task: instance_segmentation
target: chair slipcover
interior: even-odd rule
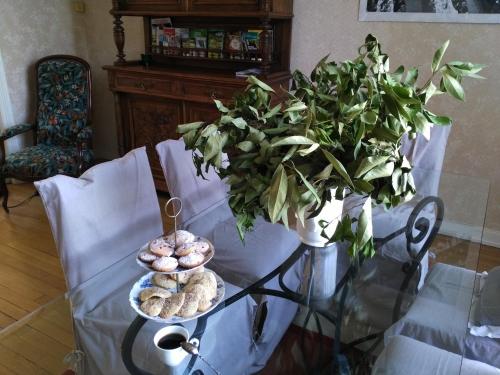
[[[35,183],[44,204],[64,270],[68,286],[70,290],[131,253],[148,241],[162,234],[161,214],[145,149],[141,148],[132,151],[120,159],[101,164],[88,170],[79,179],[60,175]]]
[[[183,207],[177,221],[181,225],[193,220],[202,215],[226,201],[227,197],[228,187],[217,175],[213,169],[204,174],[205,179],[197,176],[197,172],[192,160],[192,152],[185,150],[185,145],[183,140],[169,140],[158,144],[156,148],[165,176],[169,192],[172,197],[181,197]]]
[[[205,180],[196,175],[196,169],[193,164],[191,151],[185,150],[184,140],[166,140],[156,146],[165,175],[170,194],[181,198],[186,209],[182,218],[186,228],[196,234],[207,238],[214,244],[216,251],[210,267],[220,274],[224,279],[242,287],[263,277],[285,261],[300,244],[300,240],[295,232],[286,230],[282,225],[269,223],[262,218],[257,219],[253,231],[246,234],[245,243],[241,242],[236,229],[236,221],[227,203],[227,186],[212,170],[208,173]],[[268,312],[263,331],[259,339],[257,349],[259,353],[254,372],[263,367],[297,312],[297,304],[277,297],[266,297]],[[291,289],[297,289],[300,283],[303,267],[303,262],[297,262],[284,278]],[[268,288],[280,288],[276,279],[266,284]],[[248,281],[241,285],[241,279]]]
[[[146,153],[144,147],[130,152],[122,158],[96,166],[77,179],[59,175],[36,183],[45,207],[60,256],[70,292],[76,345],[84,354],[79,373],[93,375],[119,375],[127,373],[121,358],[121,344],[127,328],[137,315],[128,304],[128,294],[133,284],[145,273],[136,263],[134,253],[146,242],[162,233],[160,210]],[[254,301],[250,297],[246,297],[208,319],[207,329],[202,339],[200,352],[223,373],[230,373],[249,374],[257,353],[252,337],[252,320],[256,310]],[[157,360],[152,343],[153,334],[163,325],[149,322],[141,331],[134,346],[133,356],[137,365],[154,373],[165,373],[165,367]],[[226,298],[242,290],[226,282]],[[186,328],[193,333],[196,321],[186,324]],[[199,360],[194,368],[209,371]],[[104,272],[109,266],[114,272]]]
[[[387,345],[377,359],[372,371],[372,375],[395,375],[399,374],[412,375],[492,375],[500,374],[500,370],[481,362],[463,358],[459,355],[443,350],[405,336],[396,336],[391,338]]]
[[[500,368],[500,339],[495,339],[471,335],[468,328],[472,295],[474,291],[476,274],[474,271],[445,264],[439,263],[434,265],[423,287],[405,316],[393,325],[386,333],[386,338],[398,335],[410,336],[418,340],[440,348],[463,356],[469,359],[483,362],[496,367]]]
[[[392,325],[392,313],[400,287],[406,275],[403,271],[403,264],[411,260],[407,250],[406,238],[403,234],[393,239],[379,248],[375,257],[365,262],[353,284],[352,292],[346,301],[348,319],[344,319],[342,327],[342,342],[348,342],[386,330]],[[401,151],[411,162],[414,168],[412,172],[417,190],[418,196],[437,196],[443,161],[450,127],[432,127],[430,140],[426,140],[421,134],[414,140],[403,139]],[[374,238],[383,238],[405,226],[415,205],[410,202],[386,211],[382,205],[372,208]],[[422,287],[429,268],[429,256],[427,251],[422,260],[419,274],[410,282],[400,311],[404,313],[412,302],[412,295],[417,287]],[[364,197],[352,196],[346,199],[344,207],[358,207],[350,213],[355,217],[360,211]],[[434,207],[430,205],[420,212],[419,217],[424,217],[429,221],[431,229],[436,221]],[[350,259],[341,251],[339,256],[337,273],[342,276],[348,268]],[[411,246],[414,256],[418,252],[427,239],[427,235],[417,244]],[[416,204],[420,199],[415,199]],[[368,342],[367,347],[373,342]]]

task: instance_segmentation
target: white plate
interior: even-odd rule
[[[185,268],[179,265],[175,270],[168,272],[163,272],[157,271],[152,267],[150,263],[145,263],[139,259],[139,254],[143,251],[149,250],[149,242],[141,247],[136,257],[136,262],[143,268],[147,270],[152,271],[163,274],[173,274],[191,271],[203,266],[207,263],[213,258],[215,251],[214,247],[211,242],[204,238],[200,237],[196,237],[195,242],[201,241],[208,243],[209,247],[209,251],[205,254],[205,258],[202,264],[196,267],[192,268]],[[180,257],[173,255],[173,257],[177,259]]]
[[[198,312],[194,316],[187,318],[176,316],[174,316],[168,319],[163,319],[159,317],[152,317],[144,313],[140,308],[141,303],[139,297],[142,290],[154,286],[152,282],[152,278],[155,272],[150,272],[139,279],[132,288],[129,295],[129,302],[132,308],[140,315],[145,318],[161,323],[171,324],[184,322],[196,319],[204,315],[213,309],[223,300],[225,293],[225,288],[224,281],[214,272],[205,268],[205,271],[213,273],[217,282],[217,292],[216,296],[212,301],[212,306],[206,311],[202,312]],[[169,289],[171,292],[176,293],[175,287],[174,289]]]

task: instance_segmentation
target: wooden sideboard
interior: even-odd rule
[[[117,61],[103,68],[108,72],[109,88],[114,94],[119,152],[121,156],[133,148],[146,146],[157,190],[167,191],[165,179],[154,148],[156,144],[167,139],[179,139],[176,129],[179,124],[197,121],[210,121],[219,116],[213,100],[218,99],[228,105],[236,93],[243,91],[247,85],[245,78],[237,78],[235,72],[250,68],[258,68],[262,71],[259,77],[280,93],[280,87],[288,88],[290,77],[289,70],[293,0],[113,0],[111,13],[115,19],[113,33],[117,51]],[[212,58],[206,54],[201,55],[182,52],[192,52],[193,48],[178,47],[174,56],[162,47],[153,47],[152,22],[155,18],[170,17],[173,27],[195,29],[218,29],[228,33],[249,30],[260,30],[260,45],[258,53],[253,55],[229,56],[222,49],[220,58]],[[122,16],[138,16],[143,18],[145,42],[144,53],[150,57],[150,65],[147,69],[138,61],[126,61],[124,50],[125,38]]]
[[[218,115],[213,99],[219,99],[227,104],[237,92],[244,90],[247,84],[244,78],[235,78],[234,74],[214,73],[209,75],[195,71],[191,69],[151,68],[147,69],[138,65],[110,66],[103,67],[108,71],[109,87],[114,94],[115,100],[115,116],[117,121],[119,153],[122,155],[132,149],[146,145],[156,187],[162,191],[167,191],[164,176],[154,148],[156,144],[167,139],[179,139],[176,129],[179,124],[197,121],[209,121],[215,119]],[[288,85],[289,77],[288,73],[276,73],[268,76],[266,81],[279,93],[280,87]]]

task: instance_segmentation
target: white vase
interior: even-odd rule
[[[331,244],[326,246],[328,239],[322,236],[323,229],[319,222],[325,221],[331,224],[325,230],[327,237],[332,237],[340,220],[342,219],[343,207],[343,200],[332,199],[331,201],[327,202],[321,211],[316,217],[305,220],[304,225],[298,219],[296,230],[302,242],[311,247],[310,251],[310,255],[306,263],[304,275],[307,281],[305,282],[306,289],[311,291],[310,295],[312,300],[326,300],[333,296],[336,288],[336,280],[337,258],[338,249],[337,244]],[[332,196],[335,196],[334,191],[332,191]]]
[[[328,237],[333,236],[338,223],[342,218],[343,204],[343,200],[331,199],[333,200],[326,202],[320,213],[315,217],[305,220],[304,224],[297,218],[297,223],[296,230],[300,238],[303,243],[314,247],[325,247],[328,240],[322,234],[323,229],[320,224],[321,221],[325,221],[331,224],[326,229],[326,233]],[[334,192],[332,190],[332,196],[334,196]]]

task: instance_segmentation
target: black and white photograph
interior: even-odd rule
[[[500,23],[500,0],[360,0],[360,10],[359,17],[360,21],[396,21],[419,22],[451,22],[474,23]]]

